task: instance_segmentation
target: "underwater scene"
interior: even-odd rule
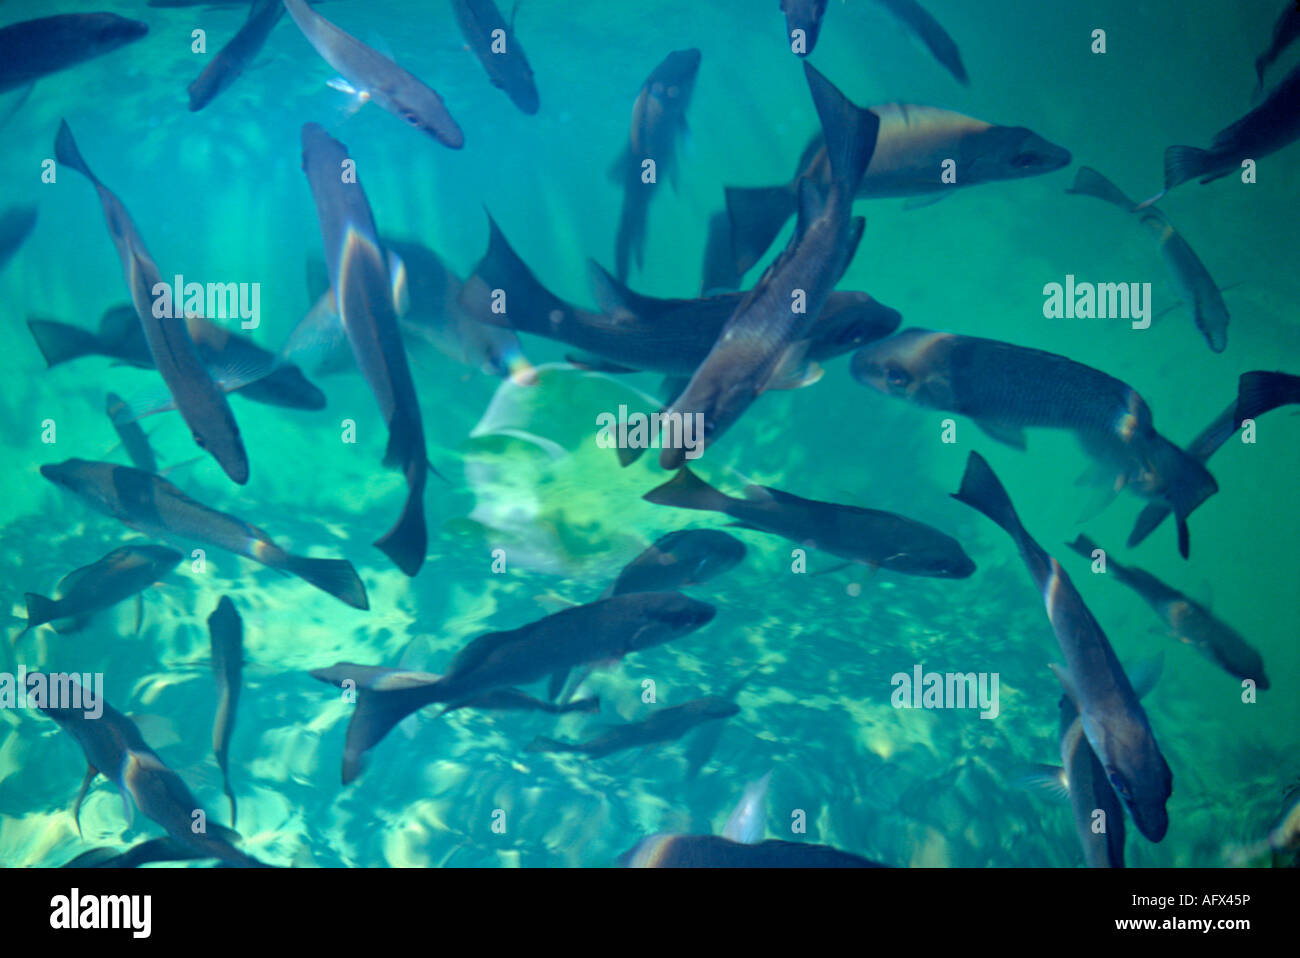
[[[1300,193],[1300,5],[1292,1],[1040,0],[241,0],[0,0],[0,440],[0,565],[7,633],[0,641],[0,863],[6,866],[545,867],[1289,867],[1300,852],[1300,323],[1296,228]]]

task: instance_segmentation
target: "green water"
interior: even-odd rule
[[[722,526],[722,518],[652,505],[638,497],[665,478],[649,456],[626,470],[594,443],[594,418],[658,382],[552,370],[517,414],[528,431],[559,443],[567,454],[551,461],[525,443],[471,436],[500,382],[429,351],[410,351],[431,459],[448,480],[429,482],[429,558],[410,580],[370,544],[396,517],[406,492],[400,475],[380,467],[387,435],[371,392],[354,372],[319,380],[329,407],[306,413],[231,399],[253,467],[249,484],[235,488],[208,457],[170,477],[195,498],[257,524],[293,550],[350,559],[366,583],[371,610],[354,611],[300,581],[214,550],[202,575],[184,566],[147,594],[141,635],[126,602],[74,636],[39,628],[2,653],[0,668],[103,672],[108,701],[141,718],[145,736],[220,822],[227,818],[209,735],[215,702],[205,619],[226,593],[245,619],[246,681],[230,758],[244,850],[274,865],[605,866],[650,832],[718,832],[746,784],[773,770],[767,833],[908,866],[1075,866],[1083,862],[1066,803],[1016,787],[1027,763],[1058,762],[1056,644],[1035,587],[1005,533],[951,498],[971,449],[989,458],[1032,534],[1062,562],[1124,662],[1164,650],[1164,674],[1144,705],[1174,777],[1168,836],[1152,845],[1128,826],[1127,863],[1137,866],[1221,865],[1224,845],[1261,837],[1299,773],[1298,646],[1300,420],[1287,408],[1262,417],[1254,446],[1231,440],[1209,465],[1222,490],[1192,516],[1192,560],[1178,557],[1170,522],[1134,551],[1121,548],[1142,502],[1125,494],[1081,528],[1083,454],[1067,434],[1033,432],[1027,453],[999,446],[958,416],[957,443],[941,443],[941,419],[854,383],[844,356],[812,388],[764,395],[701,462],[699,472],[737,495],[746,479],[813,498],[903,512],[957,537],[979,569],[955,582],[854,570],[796,575],[788,541],[741,529],[749,555],[734,571],[689,591],[719,608],[706,629],[594,674],[601,717],[461,711],[390,732],[354,785],[338,784],[348,705],[305,670],[344,661],[442,670],[471,637],[541,618],[545,593],[588,602],[649,542],[675,528]],[[0,276],[6,347],[0,354],[0,551],[10,635],[22,627],[24,591],[48,594],[63,574],[141,536],[58,492],[37,470],[70,457],[127,462],[102,408],[106,390],[130,397],[157,387],[157,375],[88,357],[47,371],[23,320],[44,315],[89,328],[127,292],[92,189],[71,170],[40,182],[60,118],[67,118],[90,165],[127,206],[165,276],[261,283],[260,345],[277,350],[308,307],[303,264],[320,253],[320,233],[301,161],[300,126],[315,120],[349,146],[381,233],[421,240],[467,276],[486,245],[485,204],[538,277],[559,296],[590,307],[585,257],[611,264],[621,194],[604,173],[626,139],[630,106],[646,74],[673,48],[703,51],[677,189],[656,196],[638,290],[660,296],[696,296],[707,223],[728,186],[784,183],[817,122],[775,0],[614,3],[524,0],[515,22],[541,90],[541,113],[525,117],[486,78],[443,2],[328,2],[320,12],[397,59],[439,91],[465,132],[466,148],[453,153],[372,105],[348,118],[325,65],[286,17],[251,70],[202,113],[187,111],[185,89],[207,59],[189,51],[190,30],[207,28],[211,51],[239,26],[243,10],[159,10],[108,0],[96,6],[149,22],[145,40],[42,81],[0,133],[0,204],[37,203],[37,229]],[[840,288],[868,290],[916,325],[1057,351],[1126,381],[1148,401],[1161,434],[1185,444],[1231,401],[1241,371],[1300,368],[1295,226],[1300,187],[1295,146],[1260,161],[1258,183],[1186,184],[1160,203],[1219,282],[1232,316],[1226,353],[1212,354],[1181,308],[1136,331],[1120,320],[1044,320],[1042,286],[1055,281],[1151,282],[1157,312],[1177,298],[1151,237],[1098,201],[1065,195],[1074,171],[976,187],[921,210],[890,200],[858,203],[867,231]],[[1201,144],[1247,109],[1278,2],[925,2],[958,42],[973,85],[963,89],[876,4],[832,0],[812,61],[859,105],[904,100],[1032,129],[1142,198],[1159,190],[1167,144]],[[33,709],[0,709],[0,863],[57,866],[92,846],[124,847],[161,832],[140,814],[127,826],[118,794],[101,778],[83,805],[79,838],[69,811],[85,765],[73,739]],[[1238,681],[1168,635],[1146,604],[1063,548],[1080,531],[1211,607],[1262,653],[1273,688],[1243,705]],[[688,782],[680,742],[594,760],[524,752],[532,737],[588,738],[602,723],[643,719],[642,681],[653,679],[661,705],[719,692],[756,665],[706,769]],[[892,708],[891,675],[925,669],[999,674],[1000,715]],[[145,421],[164,467],[197,454],[183,422],[172,412]],[[0,24],[74,6],[4,0]],[[524,337],[533,364],[561,362],[565,346]],[[1090,53],[1092,29],[1107,30],[1107,53]],[[344,418],[358,424],[356,444],[340,441]],[[57,443],[42,442],[44,420],[57,423]],[[506,572],[492,572],[493,549],[505,550]],[[810,573],[838,561],[812,554]]]

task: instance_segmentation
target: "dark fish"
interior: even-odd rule
[[[1055,354],[992,340],[911,328],[865,348],[854,355],[850,369],[855,379],[888,395],[905,398],[919,406],[969,416],[992,437],[1020,449],[1025,449],[1024,428],[1057,428],[1074,432],[1114,489],[1125,486],[1144,498],[1163,501],[1173,509],[1179,524],[1179,554],[1188,557],[1187,515],[1218,487],[1203,464],[1156,433],[1148,405],[1130,386],[1100,371]]]
[[[599,698],[587,697],[563,703],[556,703],[535,698],[515,688],[496,689],[479,696],[447,706],[440,715],[463,708],[512,711],[537,711],[553,714],[562,714],[570,712],[598,712],[600,708]]]
[[[436,92],[391,60],[347,34],[315,12],[302,0],[284,0],[284,5],[306,38],[326,62],[343,76],[364,97],[450,148],[457,149],[463,147],[463,134]],[[338,167],[333,172],[337,180]]]
[[[191,316],[184,320],[185,327],[204,366],[212,373],[229,370],[254,371],[244,376],[243,371],[221,385],[252,401],[289,408],[316,410],[325,408],[326,396],[306,378],[296,365],[282,361],[247,338],[203,317]],[[122,363],[143,368],[153,368],[154,363],[134,308],[130,306],[116,306],[105,312],[95,333],[58,321],[35,318],[28,319],[27,325],[49,368],[85,356],[104,356]]]
[[[731,535],[718,530],[685,530],[672,532],[662,536],[625,566],[606,592],[606,596],[636,592],[675,591],[683,587],[700,584],[729,570],[742,561],[746,553],[745,545]]]
[[[34,205],[11,206],[0,211],[0,270],[4,267],[23,244],[34,227],[38,212]]]
[[[883,864],[824,845],[771,839],[753,844],[747,844],[712,835],[657,834],[644,839],[633,848],[619,857],[619,864],[625,867],[694,868],[885,868]]]
[[[1179,145],[1167,147],[1164,160],[1166,191],[1192,179],[1198,179],[1204,184],[1239,170],[1245,159],[1258,160],[1284,148],[1300,136],[1300,65],[1298,65],[1271,91],[1263,102],[1240,119],[1216,134],[1208,150]]]
[[[805,76],[826,137],[831,175],[826,189],[807,179],[801,181],[799,219],[793,239],[727,321],[718,340],[667,413],[702,417],[703,435],[696,439],[703,449],[721,437],[762,392],[783,381],[805,361],[807,334],[855,254],[865,221],[851,216],[852,197],[873,155],[880,120],[873,112],[854,106],[824,77],[804,60]],[[669,445],[661,450],[660,466],[673,470],[684,463],[686,449]]]
[[[1076,174],[1076,180],[1067,193],[1094,196],[1135,214],[1141,223],[1156,233],[1161,254],[1171,277],[1183,300],[1192,310],[1196,325],[1213,351],[1222,352],[1225,348],[1229,316],[1218,287],[1199,258],[1162,212],[1153,207],[1138,209],[1136,204],[1100,173],[1088,167],[1080,167]]]
[[[102,773],[120,790],[128,815],[132,803],[149,818],[160,825],[175,843],[201,857],[211,857],[238,866],[263,867],[261,863],[236,848],[232,843],[240,838],[237,833],[204,819],[204,831],[194,831],[201,806],[178,775],[166,766],[144,740],[134,722],[105,702],[101,702],[103,714],[95,719],[87,718],[81,708],[40,707],[40,711],[75,738],[85,754],[89,768],[75,811],[95,773]]]
[[[938,62],[944,66],[961,84],[969,86],[969,78],[963,65],[957,45],[940,23],[915,0],[877,0],[921,40]]]
[[[676,185],[676,146],[679,138],[687,132],[686,116],[701,58],[700,50],[694,48],[671,52],[652,72],[644,83],[634,103],[629,143],[611,169],[612,178],[623,186],[624,194],[615,250],[615,273],[620,281],[627,281],[630,260],[634,255],[638,269],[642,268],[649,202],[658,184],[666,176]],[[649,160],[654,163],[655,181],[650,183],[643,181],[644,163]]]
[[[780,9],[785,14],[787,38],[791,41],[792,50],[796,40],[794,31],[799,30],[803,31],[801,48],[797,55],[805,56],[813,51],[818,39],[821,26],[821,21],[827,6],[827,0],[780,0]]]
[[[464,38],[483,66],[492,84],[504,91],[521,111],[530,115],[538,113],[539,99],[531,68],[514,32],[514,13],[508,26],[492,0],[452,0],[453,11]],[[498,42],[503,46],[499,52],[495,48]]]
[[[1261,691],[1269,688],[1262,657],[1242,636],[1204,607],[1143,569],[1122,566],[1106,552],[1106,573],[1131,588],[1148,603],[1177,639],[1192,646],[1232,676],[1253,680]],[[1097,545],[1085,535],[1079,535],[1069,548],[1091,561]]]
[[[146,534],[161,538],[187,540],[215,546],[300,578],[356,608],[368,609],[365,588],[351,564],[345,560],[310,558],[287,553],[261,529],[195,501],[167,480],[131,467],[73,458],[60,463],[41,465],[41,475],[104,513]]]
[[[1238,426],[1246,419],[1253,419],[1264,413],[1285,405],[1300,404],[1300,376],[1282,372],[1252,371],[1242,374],[1239,379],[1238,398],[1235,409],[1234,422]]]
[[[1160,751],[1146,715],[1107,638],[1058,562],[1044,551],[1024,529],[1004,488],[983,458],[972,451],[958,492],[953,495],[1002,527],[1012,537],[1042,597],[1066,665],[1052,667],[1080,714],[1083,729],[1111,784],[1129,810],[1140,832],[1152,842],[1160,842],[1169,827],[1166,803],[1172,790],[1172,774]]]
[[[434,702],[458,704],[492,691],[538,681],[561,669],[620,657],[683,636],[707,624],[716,613],[714,607],[676,593],[635,593],[601,600],[563,610],[517,629],[480,635],[458,653],[445,676],[342,663],[310,672],[314,678],[341,686],[348,681],[355,683],[356,709],[348,727],[343,760],[343,784],[351,782],[360,773],[362,756],[405,717]]]
[[[243,623],[232,601],[223,595],[214,611],[207,619],[210,638],[212,668],[218,691],[218,703],[213,724],[213,751],[222,774],[224,791],[229,800],[231,808],[231,828],[236,826],[236,800],[229,781],[228,758],[230,742],[233,731],[241,688],[243,657]]]
[[[19,22],[0,28],[0,92],[7,91],[113,51],[145,36],[148,32],[147,24],[105,12],[79,14],[63,14]]]
[[[1255,67],[1258,79],[1258,89],[1262,89],[1266,71],[1279,57],[1288,46],[1300,37],[1300,6],[1295,5],[1294,0],[1287,0],[1274,25],[1270,46],[1255,60]]]
[[[730,293],[698,299],[662,299],[636,294],[592,262],[591,277],[606,311],[596,312],[572,306],[545,289],[513,250],[491,217],[489,249],[465,284],[460,300],[485,322],[502,323],[508,328],[562,342],[623,367],[688,378],[706,357],[746,294]],[[834,291],[809,331],[805,356],[811,363],[827,360],[894,332],[902,316],[864,292]],[[506,291],[507,311],[500,315],[483,308],[494,288]],[[780,384],[794,387],[809,377],[806,368],[796,370]]]
[[[712,757],[725,727],[721,722],[704,726],[692,737],[686,748],[686,778],[690,780],[695,778]],[[726,701],[735,701],[745,684],[759,671],[755,668],[736,679],[723,691],[721,698]]]
[[[129,545],[117,548],[92,564],[77,569],[62,578],[58,587],[59,599],[52,599],[33,593],[26,593],[27,623],[20,635],[39,625],[61,619],[82,619],[138,594],[148,588],[175,568],[183,558],[181,554],[169,548],[151,545]]]
[[[126,409],[126,403],[114,393],[108,393],[106,404],[106,413],[110,418],[128,456],[135,467],[146,472],[154,473],[158,471],[156,459],[147,437],[137,421],[123,422],[119,421]]]
[[[303,164],[316,205],[337,310],[358,365],[375,396],[390,433],[383,464],[402,471],[409,490],[403,510],[394,526],[375,543],[407,576],[414,576],[423,564],[427,549],[427,534],[422,501],[428,466],[421,414],[402,341],[389,282],[389,262],[381,246],[370,208],[359,180],[344,184],[340,175],[348,148],[311,122],[302,128]]]
[[[998,126],[940,108],[888,102],[869,109],[881,119],[876,147],[856,192],[856,198],[921,197],[967,186],[1041,175],[1068,166],[1072,154],[1025,128]],[[736,270],[742,275],[760,260],[790,217],[797,213],[799,181],[808,176],[821,185],[830,181],[823,137],[815,137],[801,156],[794,178],[783,186],[760,188],[727,187],[726,192]],[[949,159],[956,161],[956,183],[942,183],[943,163]]]
[[[198,446],[211,454],[234,483],[246,484],[249,473],[248,461],[239,430],[224,392],[212,381],[182,320],[154,316],[154,287],[162,283],[161,276],[123,204],[92,173],[79,152],[66,121],[61,121],[54,152],[59,163],[83,173],[96,189],[102,204],[110,235],[117,249],[133,303],[152,359]]]
[[[560,752],[584,754],[591,758],[601,758],[617,752],[638,746],[677,740],[701,724],[731,717],[739,713],[739,707],[731,701],[715,697],[706,697],[675,706],[656,710],[645,720],[615,727],[585,743],[568,743],[539,736],[525,749],[530,752]]]
[[[725,291],[737,289],[742,281],[741,273],[737,271],[735,259],[733,254],[730,221],[728,214],[724,211],[712,214],[708,226],[701,281],[701,297]]]
[[[248,17],[237,33],[218,52],[187,89],[190,111],[200,110],[236,81],[261,50],[271,32],[285,12],[282,0],[255,0],[250,9]]]
[[[749,499],[733,498],[711,487],[684,466],[672,479],[642,497],[652,503],[724,513],[737,521],[731,525],[774,534],[848,560],[909,575],[963,579],[973,573],[975,566],[956,540],[926,524],[889,512],[806,499],[769,487],[749,486],[746,491]]]
[[[123,851],[107,846],[94,848],[75,857],[61,867],[67,868],[132,868],[159,862],[191,861],[207,857],[203,853],[186,847],[169,837],[144,840]]]

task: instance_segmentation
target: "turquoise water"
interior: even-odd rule
[[[184,566],[145,594],[145,625],[138,637],[126,602],[74,635],[38,628],[4,650],[3,669],[102,671],[109,702],[138,717],[146,738],[221,823],[228,820],[209,735],[215,702],[205,621],[224,593],[245,621],[245,685],[230,756],[244,850],[275,865],[605,866],[650,832],[717,833],[746,785],[772,769],[768,836],[822,843],[898,866],[1075,866],[1082,863],[1067,804],[1017,787],[1026,764],[1058,761],[1056,644],[1036,590],[1005,533],[951,498],[972,449],[989,458],[1031,532],[1067,569],[1124,662],[1164,651],[1164,674],[1144,705],[1174,777],[1168,836],[1152,845],[1128,823],[1127,863],[1138,866],[1222,865],[1224,845],[1258,839],[1284,808],[1283,793],[1300,772],[1297,650],[1300,422],[1288,408],[1262,416],[1256,445],[1231,440],[1209,465],[1222,490],[1192,516],[1192,560],[1178,557],[1170,522],[1134,551],[1121,549],[1141,502],[1125,494],[1081,527],[1085,458],[1067,434],[1035,431],[1025,453],[1000,446],[958,416],[957,443],[940,442],[941,417],[856,384],[842,356],[813,387],[764,395],[699,464],[699,473],[736,495],[748,480],[813,498],[901,512],[954,535],[979,567],[970,579],[944,581],[854,569],[797,575],[787,540],[740,529],[746,561],[689,593],[719,608],[706,628],[593,675],[601,716],[428,711],[378,744],[358,782],[338,784],[348,704],[305,671],[343,661],[443,670],[470,638],[541,618],[557,599],[592,601],[649,542],[676,528],[722,527],[723,518],[647,504],[639,496],[667,478],[649,456],[625,470],[595,442],[595,416],[657,389],[657,376],[609,377],[561,367],[567,347],[524,336],[524,353],[546,373],[525,391],[414,344],[409,349],[436,478],[425,495],[431,541],[423,571],[410,580],[370,544],[394,521],[406,493],[401,476],[380,466],[387,434],[370,390],[354,371],[318,380],[329,406],[312,413],[231,400],[253,467],[249,484],[236,488],[208,456],[169,477],[195,498],[256,524],[294,551],[351,560],[367,586],[370,610],[353,610],[297,580],[212,549],[203,574]],[[38,226],[0,276],[9,345],[0,356],[0,428],[5,448],[0,543],[11,635],[21,628],[24,592],[50,593],[60,576],[142,536],[57,491],[38,467],[72,457],[127,462],[102,407],[106,390],[130,397],[157,390],[157,375],[89,357],[47,371],[23,321],[40,315],[91,328],[127,291],[92,189],[71,170],[40,182],[60,118],[68,120],[90,165],[128,208],[164,275],[262,284],[258,344],[276,351],[308,308],[304,264],[320,254],[320,232],[301,161],[300,126],[318,121],[349,147],[382,234],[422,241],[465,277],[487,243],[486,206],[536,275],[560,297],[591,307],[585,258],[611,265],[621,194],[604,173],[626,141],[631,104],[648,72],[673,48],[702,50],[677,192],[662,189],[651,208],[645,264],[630,285],[653,296],[697,296],[707,217],[723,206],[722,186],[785,183],[817,122],[775,0],[609,4],[523,0],[515,23],[541,90],[541,112],[526,117],[489,84],[444,2],[338,2],[320,11],[433,85],[465,131],[465,149],[452,152],[371,104],[351,117],[326,65],[286,17],[251,70],[203,112],[189,113],[184,89],[207,61],[188,47],[192,28],[207,28],[211,51],[238,28],[243,10],[158,10],[123,1],[99,6],[150,23],[145,40],[41,81],[0,134],[0,204],[37,203]],[[973,84],[963,89],[877,5],[832,1],[812,61],[856,103],[923,103],[1034,131],[1073,152],[1073,167],[1036,178],[977,186],[919,210],[892,199],[857,203],[867,231],[840,288],[868,290],[912,325],[992,338],[1061,353],[1126,381],[1148,401],[1161,434],[1185,444],[1230,402],[1241,371],[1300,367],[1294,227],[1300,188],[1295,146],[1260,160],[1258,183],[1185,184],[1160,203],[1222,287],[1232,319],[1225,353],[1212,354],[1181,308],[1137,332],[1120,320],[1044,320],[1042,286],[1066,278],[1151,283],[1157,312],[1177,299],[1151,237],[1098,201],[1064,194],[1079,163],[1097,167],[1135,198],[1159,191],[1166,145],[1201,144],[1247,109],[1278,3],[925,3],[957,40]],[[83,804],[80,838],[69,813],[85,763],[72,739],[33,709],[0,709],[0,863],[55,866],[94,846],[126,847],[161,832],[139,813],[128,827],[116,791],[101,778]],[[1063,545],[1080,531],[1212,608],[1262,653],[1273,688],[1243,705],[1238,681],[1171,637],[1136,594],[1094,576]],[[601,724],[646,718],[641,682],[653,679],[661,706],[716,693],[758,666],[699,778],[686,779],[683,741],[592,760],[524,752],[534,737],[591,738]],[[999,674],[1000,714],[892,708],[892,674],[924,669]],[[198,454],[175,412],[144,420],[164,468]],[[4,25],[70,6],[4,0]],[[499,432],[503,425],[558,443],[559,457]],[[1092,29],[1107,30],[1107,53],[1090,53]],[[340,442],[342,420],[357,422],[357,443]],[[510,410],[484,419],[498,388]],[[807,833],[790,833],[795,810],[805,812]],[[839,562],[813,553],[810,573]]]

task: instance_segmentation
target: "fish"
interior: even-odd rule
[[[302,0],[282,0],[290,15],[308,41],[328,64],[340,73],[365,100],[372,100],[382,108],[449,148],[460,149],[464,142],[463,132],[446,108],[439,94],[393,61],[357,40],[314,11]]]
[[[822,19],[827,6],[827,0],[780,0],[780,8],[786,19],[786,32],[797,55],[802,57],[811,53],[815,47],[820,33]],[[796,30],[802,31],[802,43],[798,43],[795,34]]]
[[[736,520],[734,526],[778,535],[800,545],[806,545],[853,562],[908,575],[945,578],[966,578],[973,574],[976,566],[955,539],[928,525],[894,513],[803,498],[771,487],[748,486],[745,499],[731,497],[708,485],[685,466],[670,480],[641,497],[656,504],[719,512]]]
[[[1238,632],[1215,616],[1208,609],[1141,568],[1123,566],[1105,552],[1105,574],[1132,589],[1148,603],[1168,628],[1172,636],[1194,648],[1229,674],[1242,679],[1250,679],[1261,691],[1270,688],[1262,657]],[[1091,562],[1098,545],[1082,533],[1068,546]]]
[[[374,543],[408,576],[414,576],[422,566],[428,548],[423,502],[428,466],[421,413],[398,325],[389,279],[389,261],[379,241],[371,210],[359,179],[344,184],[339,173],[348,157],[347,148],[318,125],[310,122],[302,128],[303,163],[316,208],[338,314],[359,367],[374,394],[390,433],[383,464],[401,469],[409,491],[401,514],[392,528]]]
[[[596,697],[586,697],[562,703],[551,702],[535,698],[515,688],[503,688],[490,691],[476,697],[447,706],[440,714],[444,715],[449,712],[464,708],[511,711],[537,711],[553,714],[563,714],[571,712],[581,712],[594,713],[600,711],[600,700]]]
[[[105,12],[74,14],[61,14],[23,21],[0,28],[0,93],[21,87],[41,78],[68,69],[86,61],[105,55],[143,38],[148,32],[148,24]]]
[[[1300,8],[1291,0],[1287,1],[1275,22],[1269,47],[1256,59],[1255,65],[1258,81],[1257,92],[1262,90],[1266,71],[1296,39],[1300,37]]]
[[[851,216],[852,196],[873,156],[880,120],[873,112],[854,106],[832,84],[805,60],[802,67],[827,140],[831,172],[829,186],[824,188],[805,178],[800,184],[800,213],[795,233],[788,246],[736,308],[707,357],[694,372],[684,391],[670,404],[669,414],[702,416],[703,435],[698,437],[701,450],[719,439],[763,391],[786,378],[805,361],[806,347],[802,345],[833,289],[854,257],[866,221]],[[686,450],[680,444],[663,447],[659,459],[661,467],[672,470],[684,464]]]
[[[167,480],[132,467],[75,458],[40,466],[41,474],[58,487],[87,502],[93,508],[145,534],[159,538],[196,542],[221,548],[287,574],[294,575],[355,608],[368,610],[365,587],[347,560],[312,558],[287,553],[260,528],[197,502]]]
[[[90,767],[74,810],[74,816],[95,773],[104,774],[120,791],[128,817],[132,805],[163,828],[170,839],[191,852],[242,867],[264,867],[263,863],[241,851],[232,844],[240,838],[234,831],[204,820],[204,830],[196,830],[201,807],[181,778],[148,746],[135,723],[106,702],[101,702],[103,714],[97,719],[88,719],[80,708],[37,706],[42,713],[55,721],[79,743]],[[73,677],[69,683],[79,685]]]
[[[188,88],[189,108],[192,112],[201,110],[239,78],[262,49],[268,37],[286,11],[282,0],[256,0],[250,7],[248,18],[232,38],[222,47]]]
[[[953,497],[980,512],[1004,529],[1015,543],[1039,591],[1065,661],[1064,667],[1053,663],[1053,671],[1078,710],[1084,732],[1111,785],[1125,805],[1139,831],[1151,842],[1161,842],[1167,831],[1169,822],[1166,804],[1172,792],[1173,777],[1133,687],[1102,630],[1060,564],[1040,547],[1024,528],[1004,487],[981,455],[971,451],[959,490]]]
[[[862,347],[851,360],[851,373],[857,381],[888,395],[902,397],[919,406],[969,416],[991,437],[1021,450],[1026,448],[1024,428],[1055,428],[1073,432],[1114,491],[1124,487],[1144,498],[1165,502],[1176,515],[1180,555],[1189,556],[1188,514],[1219,487],[1204,465],[1156,432],[1149,406],[1132,387],[1100,371],[1059,355],[998,341],[909,328],[888,339]]]
[[[1029,784],[1040,785],[1069,799],[1076,833],[1083,851],[1086,865],[1091,868],[1124,868],[1125,829],[1123,808],[1108,781],[1105,769],[1097,759],[1086,737],[1078,711],[1069,695],[1063,695],[1059,703],[1060,715],[1059,745],[1063,766],[1044,766],[1023,781]],[[1099,822],[1104,823],[1101,831],[1096,831]],[[1098,819],[1098,813],[1102,813],[1105,819]]]
[[[346,785],[360,774],[363,756],[406,716],[438,701],[454,705],[493,691],[538,681],[563,668],[618,658],[689,634],[706,625],[716,615],[715,607],[677,593],[634,593],[567,608],[520,628],[477,636],[458,653],[445,676],[344,663],[308,673],[318,680],[356,690],[356,708],[349,723],[344,749],[342,780]]]
[[[205,857],[201,852],[185,847],[168,836],[142,841],[123,851],[107,846],[93,848],[73,858],[61,867],[67,868],[132,868],[154,863],[198,860]]]
[[[280,407],[313,410],[325,409],[326,397],[321,390],[305,378],[300,368],[259,347],[251,340],[201,316],[186,316],[184,324],[203,365],[215,376],[229,369],[240,371],[236,376],[229,376],[219,385],[249,400]],[[134,308],[128,305],[112,307],[104,312],[97,331],[93,332],[52,319],[34,317],[27,320],[29,330],[49,368],[86,356],[101,356],[138,368],[154,368],[154,363]],[[124,404],[122,412],[130,419],[139,418],[138,411]]]
[[[676,740],[704,723],[726,719],[739,713],[739,708],[734,702],[711,696],[690,701],[680,705],[657,709],[645,720],[615,727],[586,742],[570,743],[539,736],[525,749],[530,752],[558,752],[583,754],[590,758],[601,758],[633,747]]]
[[[660,181],[666,177],[676,184],[677,168],[676,148],[678,140],[687,134],[686,116],[701,60],[700,50],[692,48],[672,52],[654,68],[641,87],[633,107],[629,142],[611,168],[611,178],[622,186],[624,193],[615,245],[615,274],[621,282],[627,281],[632,257],[640,270],[643,266],[649,203]],[[654,178],[647,183],[647,163],[653,164]]]
[[[110,418],[128,456],[135,467],[145,472],[156,473],[158,469],[156,459],[147,437],[137,421],[119,422],[119,417],[123,415],[126,405],[125,401],[113,393],[108,393],[106,403],[106,413]]]
[[[825,845],[770,839],[752,844],[738,842],[719,836],[660,833],[646,838],[618,858],[622,867],[661,868],[883,868],[890,866]]]
[[[942,65],[964,86],[970,86],[970,80],[962,63],[959,50],[955,42],[938,21],[915,0],[876,0],[924,43],[936,60]]]
[[[1202,262],[1185,239],[1175,228],[1164,213],[1152,206],[1138,210],[1137,205],[1100,173],[1088,167],[1080,167],[1076,174],[1076,180],[1066,193],[1095,196],[1135,214],[1141,224],[1157,235],[1159,248],[1170,276],[1184,301],[1191,308],[1196,326],[1212,350],[1217,353],[1225,350],[1229,315],[1218,287]]]
[[[233,603],[228,596],[223,595],[214,611],[207,619],[210,641],[212,668],[218,691],[218,703],[212,730],[213,751],[222,774],[224,791],[230,803],[232,828],[236,827],[237,807],[229,776],[229,748],[235,722],[242,681],[243,653],[243,622]]]
[[[113,550],[95,562],[77,569],[63,577],[58,586],[59,599],[52,599],[33,593],[26,593],[27,624],[14,640],[36,626],[62,619],[75,619],[80,626],[93,614],[139,594],[172,571],[184,557],[173,549],[152,545],[126,545]]]
[[[1254,419],[1267,412],[1285,405],[1300,404],[1300,376],[1286,373],[1257,370],[1244,373],[1239,377],[1238,394],[1233,421],[1238,426],[1247,419]]]
[[[875,151],[856,191],[856,198],[920,197],[981,184],[1043,175],[1070,165],[1072,153],[1026,128],[995,125],[955,112],[934,107],[893,102],[869,107],[881,119]],[[791,216],[797,214],[799,181],[808,176],[820,184],[828,183],[830,175],[823,136],[815,136],[801,155],[793,180],[781,186],[752,188],[726,187],[725,193],[737,273],[742,276],[760,260]],[[942,182],[943,162],[949,159],[955,161],[956,184]]]
[[[453,11],[463,36],[487,73],[492,84],[503,90],[522,112],[529,115],[537,114],[539,107],[539,97],[532,71],[523,49],[514,32],[514,12],[508,26],[492,0],[452,0]]]
[[[1239,170],[1246,159],[1257,161],[1286,147],[1300,136],[1300,65],[1296,65],[1269,93],[1262,103],[1215,135],[1208,150],[1184,145],[1167,147],[1164,157],[1165,192],[1194,178],[1204,185]]]
[[[586,310],[564,302],[544,287],[511,247],[495,221],[489,215],[490,237],[488,250],[466,282],[459,299],[483,322],[563,343],[627,369],[642,370],[676,378],[688,378],[703,361],[746,294],[734,292],[697,299],[661,299],[634,293],[594,262],[589,263],[591,279],[605,311]],[[805,357],[810,362],[823,362],[890,334],[901,324],[901,314],[861,291],[833,291],[808,333]],[[484,308],[494,288],[506,291],[507,312],[497,314]],[[792,387],[803,383],[807,371],[798,368],[781,384]]]
[[[686,747],[686,779],[691,780],[696,778],[712,757],[725,727],[721,722],[704,726],[692,736]],[[735,701],[743,688],[760,669],[754,668],[735,679],[722,693],[720,697],[727,701]]]
[[[21,247],[35,226],[37,215],[36,205],[17,205],[0,210],[0,271]]]
[[[738,289],[743,279],[737,270],[732,250],[730,223],[728,213],[724,210],[712,214],[707,230],[700,291],[701,296]]]
[[[231,480],[240,485],[248,483],[249,464],[237,423],[222,389],[216,385],[203,363],[183,321],[155,315],[154,288],[162,283],[160,271],[149,254],[124,205],[93,174],[80,153],[66,120],[61,121],[55,144],[55,155],[59,163],[83,174],[95,188],[101,202],[109,232],[120,258],[128,287],[151,356],[197,445],[212,456]]]

